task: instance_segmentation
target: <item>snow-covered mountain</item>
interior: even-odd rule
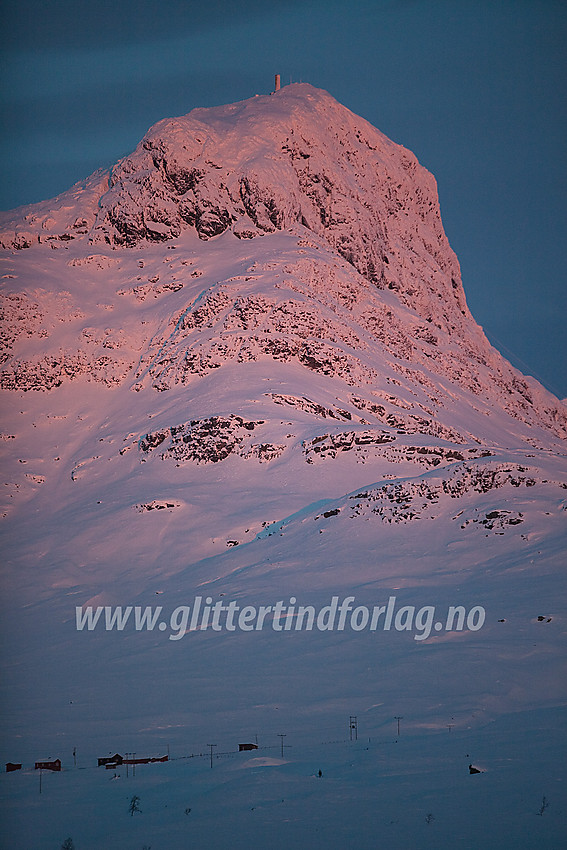
[[[558,647],[565,628],[559,592],[564,574],[567,408],[533,379],[520,374],[493,349],[467,308],[457,260],[443,231],[435,182],[415,157],[322,91],[302,83],[232,105],[192,112],[154,125],[131,155],[52,200],[1,215],[3,331],[2,344],[3,593],[5,614],[6,761],[30,762],[50,752],[162,749],[170,743],[181,756],[216,735],[224,740],[261,731],[322,742],[354,714],[368,739],[385,743],[392,717],[403,715],[414,744],[405,753],[429,752],[419,771],[419,793],[401,788],[414,832],[390,837],[390,846],[449,846],[450,825],[417,818],[438,758],[435,735],[449,728],[462,750],[488,742],[487,724],[502,723],[505,730],[499,770],[487,767],[494,794],[502,793],[515,763],[507,750],[565,701],[557,679]],[[164,613],[210,595],[210,607],[229,599],[267,607],[284,598],[289,625],[296,622],[295,602],[325,607],[336,594],[379,605],[393,596],[413,607],[462,605],[487,611],[482,628],[441,634],[397,625],[378,641],[359,631],[242,630],[199,628],[170,642],[171,631],[76,630],[76,606],[161,605]],[[347,847],[327,811],[335,796],[358,797],[360,786],[343,778],[345,785],[298,809],[292,820],[301,825],[308,809],[322,832],[297,846]],[[559,807],[526,826],[517,809],[501,820],[502,831],[532,840],[559,833]],[[10,847],[53,846],[38,836],[40,819],[17,823]],[[159,816],[148,833],[168,848],[186,847],[176,825]],[[1,792],[17,814],[30,793],[23,772],[17,796],[12,775]],[[357,847],[376,846],[362,809],[348,833]],[[552,788],[557,781],[556,738],[538,741]],[[475,810],[471,849],[492,825]],[[290,793],[302,799],[299,762],[291,758]],[[223,802],[228,827],[215,846],[222,846],[241,816]],[[83,817],[80,848],[102,846]],[[279,811],[272,814],[287,847],[289,817]],[[247,824],[239,846],[262,846],[262,826],[251,845]],[[208,816],[203,808],[194,835],[206,834]],[[61,801],[55,823],[62,828],[70,808]],[[112,846],[128,845],[121,825]],[[266,758],[263,769],[277,771],[283,763]],[[87,793],[97,795],[95,771]]]

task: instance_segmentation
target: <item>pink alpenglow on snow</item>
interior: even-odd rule
[[[69,837],[77,848],[161,846],[375,848],[377,839],[392,848],[452,846],[458,833],[465,848],[560,846],[561,712],[567,698],[560,666],[565,628],[566,406],[495,352],[468,310],[458,262],[443,230],[435,181],[409,152],[320,90],[298,83],[267,95],[158,122],[130,155],[51,200],[1,215],[2,275],[2,612],[4,649],[1,672],[5,763],[23,766],[5,774],[0,792],[11,849],[60,847]],[[33,766],[37,752],[61,757],[62,771],[42,771],[40,796]],[[100,752],[125,754],[108,770],[96,770]],[[255,741],[258,758],[239,750],[238,741]],[[140,803],[134,819],[127,808],[135,795]]]

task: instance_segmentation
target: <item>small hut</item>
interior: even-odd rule
[[[123,757],[117,753],[112,756],[98,758],[98,766],[108,766],[106,765],[117,766],[123,764]]]
[[[61,759],[57,759],[52,761],[35,761],[35,769],[58,771],[61,771]]]

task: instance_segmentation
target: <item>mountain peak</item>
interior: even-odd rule
[[[3,245],[24,245],[53,236],[52,228],[66,238],[88,234],[90,243],[132,247],[142,240],[159,242],[177,238],[185,229],[194,228],[203,241],[230,230],[241,239],[301,226],[322,237],[360,273],[380,288],[393,290],[429,322],[447,329],[459,327],[463,317],[469,318],[461,282],[458,262],[448,243],[442,227],[435,179],[418,163],[415,156],[337,102],[330,94],[305,83],[287,85],[275,93],[220,107],[195,109],[186,116],[162,120],[151,128],[133,152],[113,166],[108,183],[73,187],[71,199],[60,195],[63,221],[42,204],[28,209],[23,221],[4,216]],[[85,208],[76,207],[82,195]]]
[[[216,279],[191,307],[185,299],[140,356],[134,383],[138,389],[148,382],[163,390],[231,359],[255,360],[261,352],[281,360],[285,355],[321,372],[342,368],[352,386],[379,374],[389,384],[389,365],[361,367],[358,354],[346,368],[344,344],[358,351],[379,346],[397,359],[392,368],[421,393],[428,382],[445,381],[506,410],[522,422],[543,423],[557,433],[565,433],[565,410],[534,382],[527,382],[494,351],[467,309],[458,262],[443,231],[435,180],[413,154],[337,102],[329,93],[303,83],[225,106],[195,109],[185,116],[161,120],[150,129],[134,150],[107,173],[100,172],[53,200],[5,215],[2,242],[5,247],[74,245],[74,268],[92,263],[106,269],[132,266],[132,248],[164,252],[194,238],[203,257],[222,257],[215,247],[218,239],[233,257],[263,258],[255,263],[236,261],[263,290],[261,299],[242,284]],[[35,366],[23,368],[17,358],[4,374],[4,386],[35,386]],[[99,357],[109,381],[122,381],[135,362],[121,359],[109,366],[107,340]],[[235,337],[230,328],[250,329],[268,311],[266,336]],[[216,338],[191,337],[205,311]],[[78,368],[59,365],[46,380],[51,387]],[[176,291],[184,284],[174,275],[168,284],[158,284],[159,292]],[[254,322],[241,320],[244,301],[248,312],[260,311]],[[139,292],[131,281],[118,292]],[[292,241],[269,242],[265,237],[279,235]],[[294,337],[275,346],[276,334]],[[452,396],[445,388],[428,396]],[[302,319],[281,321],[282,312]],[[303,341],[315,336],[308,351]],[[301,308],[294,295],[301,292]],[[451,432],[448,418],[442,427]]]
[[[76,846],[141,847],[126,814],[126,790],[137,782],[93,767],[104,753],[138,752],[140,765],[145,839],[156,847],[203,846],[288,846],[302,830],[318,847],[375,847],[377,830],[389,847],[452,846],[456,822],[445,811],[476,795],[464,787],[471,769],[484,772],[496,799],[520,801],[508,810],[501,845],[537,846],[560,831],[561,805],[536,821],[527,808],[538,789],[559,788],[562,765],[540,755],[558,751],[559,649],[566,619],[557,590],[564,582],[567,409],[530,378],[524,378],[492,348],[466,308],[457,262],[442,229],[434,179],[411,154],[312,86],[294,85],[274,94],[159,122],[111,172],[100,172],[55,199],[5,215],[1,251],[3,332],[0,336],[2,601],[5,764],[14,768],[51,754],[63,760],[63,772],[47,776],[39,807],[31,770],[8,774],[1,793],[26,829],[3,828],[25,847],[55,847],[81,819],[57,801],[102,800],[114,814],[111,832],[86,818]],[[235,745],[259,733],[258,746],[287,757],[239,760]],[[488,819],[462,841],[468,847],[495,845]],[[368,837],[354,838],[366,801],[386,801],[368,817]],[[215,840],[212,818],[225,823]],[[509,825],[525,840],[511,842]]]
[[[306,84],[292,84],[269,96],[259,96],[229,106],[194,110],[186,116],[162,121],[152,127],[133,153],[114,166],[110,189],[102,197],[91,239],[117,245],[135,245],[142,239],[161,241],[177,237],[186,227],[194,227],[201,239],[213,238],[228,229],[242,239],[300,225],[321,236],[373,284],[393,290],[427,320],[447,329],[460,326],[462,317],[469,317],[461,284],[459,266],[442,229],[435,179],[418,163],[415,156],[338,103],[330,94]]]

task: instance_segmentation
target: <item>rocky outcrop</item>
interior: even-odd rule
[[[252,435],[256,428],[263,425],[264,421],[249,421],[237,415],[228,416],[213,416],[180,424],[167,429],[147,434],[139,441],[139,450],[143,453],[147,454],[159,448],[161,457],[173,459],[177,465],[190,461],[199,464],[219,463],[233,454],[244,458],[253,457],[262,462],[270,461],[280,456],[286,445],[276,445],[266,442],[255,442]]]

